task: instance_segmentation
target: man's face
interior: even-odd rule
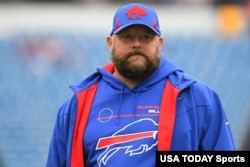
[[[117,71],[119,72],[119,74],[128,79],[135,81],[140,81],[146,78],[152,74],[159,66],[160,62],[160,50],[164,39],[156,35],[153,31],[146,27],[141,25],[134,25],[126,28],[117,34],[112,35],[112,36],[107,38],[107,42],[111,53],[111,59],[113,62]]]

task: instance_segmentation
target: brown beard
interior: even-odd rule
[[[153,56],[149,56],[144,53],[140,51],[135,51],[127,53],[129,54],[123,55],[118,55],[116,52],[115,48],[113,48],[111,54],[111,60],[112,60],[117,71],[124,77],[131,80],[135,81],[139,81],[143,80],[151,75],[159,66],[160,62],[159,50],[158,48]],[[144,65],[142,66],[136,66],[131,63],[128,59],[132,56],[135,56],[133,55],[138,55],[143,56],[146,60]]]

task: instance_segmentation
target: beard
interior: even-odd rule
[[[140,81],[145,79],[150,76],[153,72],[157,70],[160,64],[160,52],[158,48],[156,50],[154,54],[150,56],[141,51],[136,50],[136,51],[129,52],[128,54],[124,55],[118,55],[114,47],[111,52],[111,59],[114,64],[115,67],[119,74],[128,79],[135,81]]]

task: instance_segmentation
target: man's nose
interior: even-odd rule
[[[141,41],[139,37],[138,37],[134,38],[134,39],[132,43],[132,47],[135,48],[140,48],[141,46]]]

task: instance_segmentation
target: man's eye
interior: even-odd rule
[[[127,34],[125,34],[121,37],[124,39],[131,39],[131,35]]]
[[[141,39],[142,38],[144,40],[148,40],[152,39],[152,36],[148,35],[142,35]]]

